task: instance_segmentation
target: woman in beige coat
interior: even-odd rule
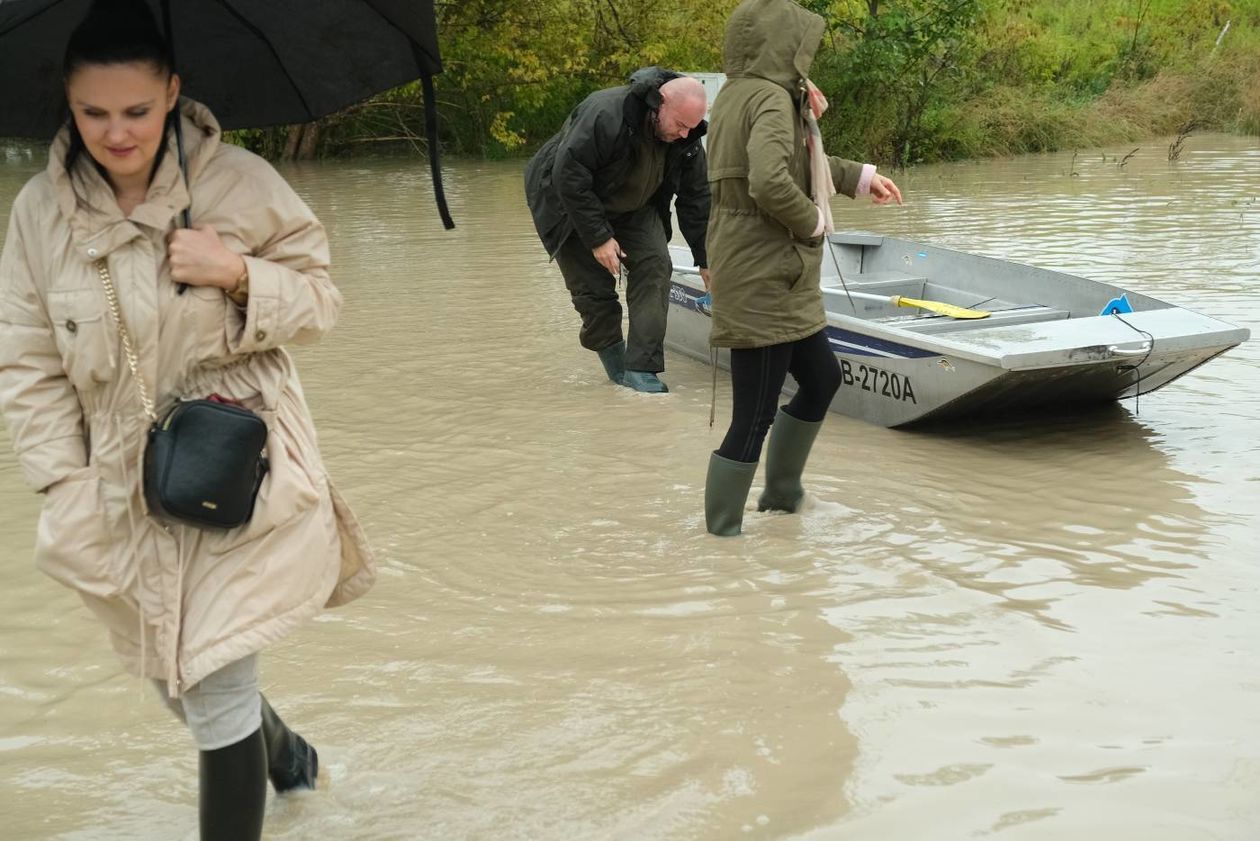
[[[297,373],[284,344],[313,342],[333,327],[342,299],[328,277],[328,244],[323,227],[281,177],[264,160],[221,142],[219,126],[206,108],[178,97],[179,83],[160,35],[143,2],[98,4],[71,38],[64,71],[71,118],[52,146],[47,170],[27,183],[14,203],[0,264],[0,399],[26,482],[45,497],[36,534],[36,563],[46,574],[77,591],[103,623],[127,670],[155,680],[200,747],[202,839],[259,839],[268,776],[277,790],[314,786],[318,765],[314,749],[287,728],[259,693],[255,654],[325,608],[349,602],[369,589],[375,577],[371,551],[356,521],[327,478]],[[161,412],[177,400],[217,394],[239,401],[266,420],[269,467],[249,523],[229,531],[211,531],[160,520],[145,508],[140,469],[149,424],[110,310],[98,266],[104,264],[117,290],[120,314],[132,337],[139,375]],[[187,153],[187,183],[180,171],[170,129],[181,118]],[[177,229],[177,218],[189,207],[194,229]]]

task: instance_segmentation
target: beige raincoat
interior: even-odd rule
[[[165,240],[190,198],[171,147],[158,169],[145,201],[125,219],[109,187],[84,153],[71,178],[62,165],[69,135],[64,130],[53,145],[47,170],[27,183],[14,203],[0,264],[0,399],[26,482],[45,497],[37,528],[35,561],[46,574],[76,590],[109,630],[113,644],[130,672],[167,681],[177,695],[219,668],[265,647],[326,607],[346,603],[369,589],[376,575],[372,554],[358,523],[329,482],[294,364],[282,345],[315,341],[334,326],[342,298],[328,276],[329,252],[324,228],[282,178],[263,159],[221,142],[219,126],[206,108],[185,99],[181,104],[190,180],[192,221],[212,225],[230,248],[244,255],[250,277],[248,306],[241,310],[217,287],[189,287],[181,297],[169,276]],[[94,262],[106,259],[138,357],[140,372],[161,413],[177,399],[222,394],[258,412],[268,424],[267,456],[270,464],[250,523],[229,531],[205,531],[162,522],[147,514],[141,488],[142,455],[148,425]]]

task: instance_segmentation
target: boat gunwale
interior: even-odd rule
[[[1016,363],[1028,354],[1013,342],[1005,349],[986,350],[955,336],[962,334],[974,340],[988,331],[1041,323],[1041,319],[1013,324],[971,325],[965,330],[928,333],[873,318],[826,309],[827,326],[887,342],[913,347],[932,355],[957,358],[1003,370],[1029,369]],[[987,264],[986,268],[999,270],[986,273],[990,277],[997,275],[1003,266],[1014,266],[1037,275],[1097,288],[1103,296],[1114,297],[1113,292],[1126,294],[1143,307],[1136,313],[1175,310],[1215,322],[1228,330],[1224,346],[1204,345],[1202,350],[1213,351],[1208,359],[1250,338],[1249,331],[1207,315],[1134,291],[1085,277],[1008,260],[864,231],[845,231],[827,235],[827,247],[843,246],[881,249],[887,246],[915,249],[918,254],[948,255],[961,261]],[[673,264],[671,282],[683,284],[695,293],[705,294],[697,268]],[[1041,306],[1055,312],[1068,312],[1067,318],[1049,318],[1044,320],[1079,323],[1102,315],[1073,315],[1068,301],[1021,305],[1013,309]],[[1071,367],[1079,363],[1064,359],[1031,368]],[[1115,344],[1111,342],[1084,342],[1078,349]],[[922,271],[910,276],[926,278],[931,284],[931,273]],[[936,285],[956,291],[965,291],[938,281]],[[841,291],[842,285],[828,284],[824,289]],[[679,247],[671,246],[672,253],[681,254]],[[854,242],[843,242],[844,238],[853,238]],[[837,273],[840,259],[836,256]]]

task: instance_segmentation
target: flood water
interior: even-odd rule
[[[709,428],[710,371],[698,361],[668,357],[669,396],[641,396],[608,384],[594,355],[577,346],[577,316],[533,232],[522,196],[522,163],[448,163],[446,183],[458,229],[441,230],[423,161],[382,159],[291,167],[284,171],[329,227],[345,307],[340,327],[321,345],[296,351],[330,470],[378,547],[382,575],[370,596],[327,615],[263,655],[263,685],[277,709],[319,748],[331,789],[269,802],[268,839],[507,839],[947,841],[980,837],[1243,841],[1260,838],[1260,447],[1260,350],[1254,340],[1140,401],[1068,418],[1038,417],[923,432],[890,431],[834,414],[822,430],[805,478],[812,503],[802,516],[747,514],[742,539],[708,537],[701,515],[705,469],[729,413],[730,385],[719,382],[717,428]],[[836,199],[837,223],[1105,279],[1255,330],[1260,319],[1260,139],[1202,134],[1171,164],[1163,140],[1122,148],[920,168],[895,176],[908,201],[902,209]],[[121,672],[101,630],[74,596],[37,572],[30,559],[37,508],[6,443],[0,456],[0,811],[5,839],[195,839],[197,758],[188,736],[146,687]],[[38,161],[12,155],[0,168],[0,219]]]

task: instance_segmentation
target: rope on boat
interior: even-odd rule
[[[838,258],[836,255],[830,239],[825,237],[824,246],[831,256],[833,263],[851,309],[856,316],[857,311],[839,264]]]
[[[1117,371],[1124,372],[1132,371],[1137,373],[1134,400],[1135,398],[1135,415],[1140,415],[1141,373],[1141,368],[1150,358],[1154,348],[1155,340],[1154,336],[1150,333],[1137,327],[1126,320],[1118,312],[1111,312],[1112,316],[1147,339],[1147,351],[1140,361],[1134,364],[1125,364],[1117,366]]]

